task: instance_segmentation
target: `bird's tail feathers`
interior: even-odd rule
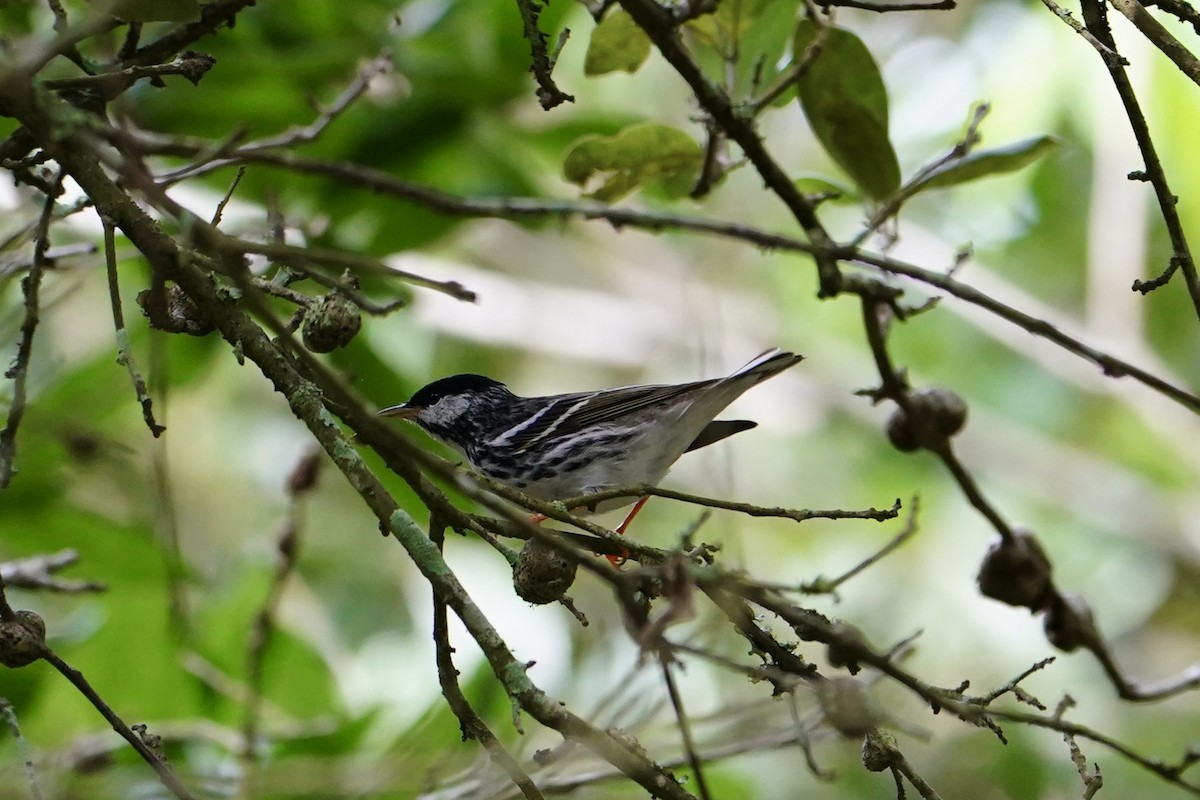
[[[803,360],[804,356],[781,350],[780,348],[772,348],[760,354],[743,366],[732,373],[726,380],[733,380],[749,375],[753,375],[757,377],[756,383],[765,380]]]

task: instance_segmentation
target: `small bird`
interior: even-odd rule
[[[755,421],[714,419],[728,405],[753,386],[800,362],[803,356],[771,348],[726,377],[673,385],[642,385],[539,397],[521,397],[513,394],[504,384],[481,375],[463,374],[439,379],[418,390],[408,402],[381,409],[380,416],[408,419],[462,454],[476,471],[544,500],[561,500],[632,485],[656,485],[680,456],[756,426]],[[633,498],[613,498],[586,509],[590,512],[605,511],[633,503]],[[616,531],[622,534],[648,497],[641,497]]]

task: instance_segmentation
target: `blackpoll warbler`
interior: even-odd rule
[[[505,385],[482,375],[462,374],[437,380],[416,392],[408,402],[382,409],[381,416],[409,419],[462,454],[477,471],[540,499],[559,500],[626,486],[657,484],[681,455],[756,426],[751,420],[714,420],[715,416],[751,387],[798,363],[804,357],[772,348],[726,377],[674,385],[633,386],[578,393],[526,398],[513,395]],[[602,511],[627,505],[633,498],[614,498],[602,502],[587,511]],[[617,530],[622,533],[644,501],[643,497]]]

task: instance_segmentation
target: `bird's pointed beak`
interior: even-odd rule
[[[414,419],[423,409],[406,403],[384,408],[378,412],[379,416],[384,417],[404,419]]]

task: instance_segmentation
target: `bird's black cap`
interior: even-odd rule
[[[504,384],[484,376],[475,374],[460,374],[440,379],[429,384],[417,391],[405,405],[416,408],[426,408],[433,405],[442,398],[456,395],[485,392],[497,388],[505,389]]]

